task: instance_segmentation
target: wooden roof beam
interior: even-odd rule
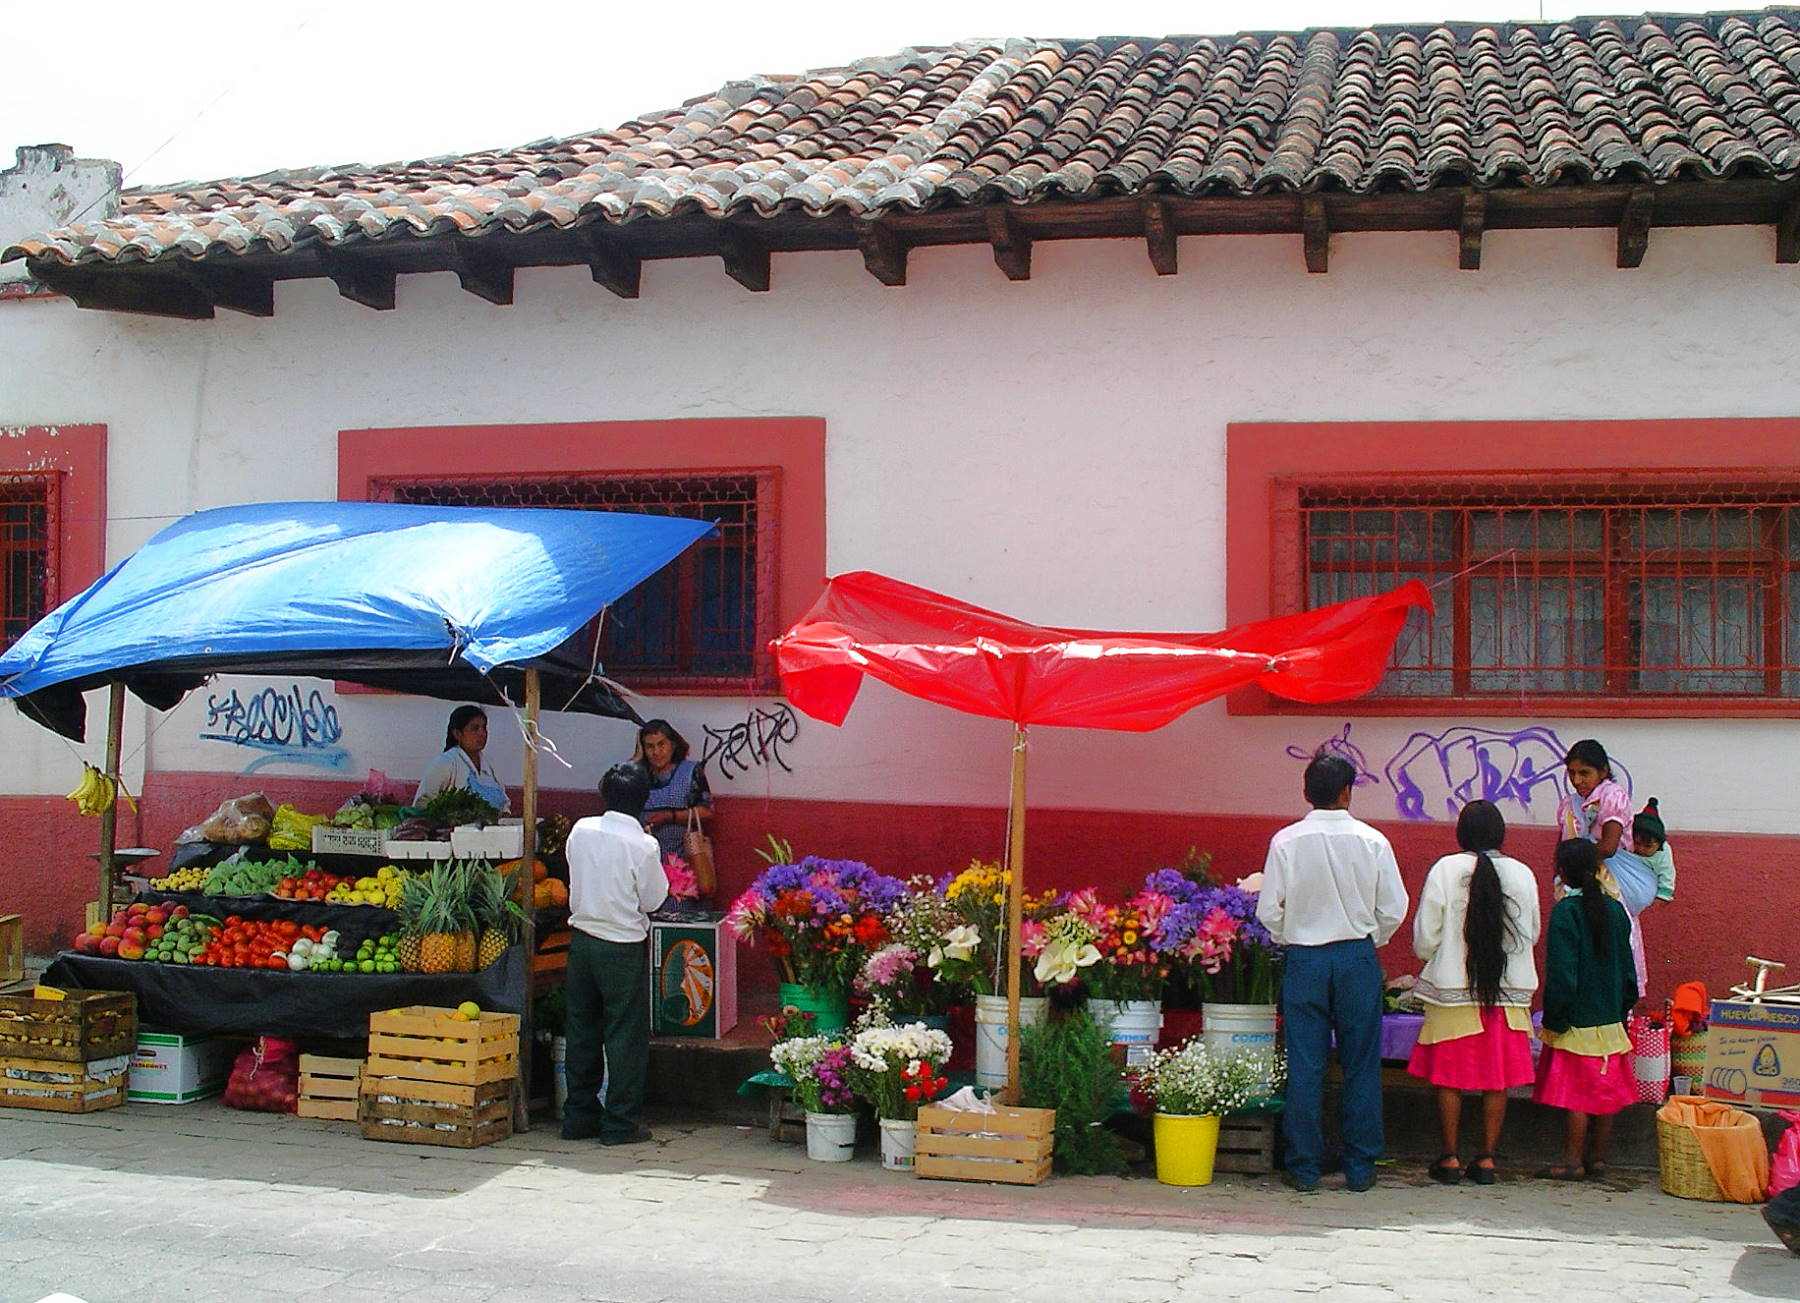
[[[1309,273],[1322,274],[1328,272],[1328,261],[1330,228],[1324,199],[1321,195],[1311,194],[1302,197],[1301,223],[1306,267]]]
[[[204,291],[185,276],[165,272],[151,275],[98,272],[89,269],[36,264],[29,266],[34,278],[72,300],[77,307],[187,320],[211,320],[215,314],[213,304]]]
[[[856,227],[859,246],[867,271],[885,286],[904,286],[906,282],[908,247],[890,223],[882,221],[859,221]]]
[[[1177,238],[1173,220],[1166,201],[1158,195],[1145,196],[1141,206],[1144,232],[1149,257],[1156,274],[1164,276],[1176,275],[1178,270]]]
[[[1459,268],[1465,270],[1479,270],[1481,265],[1482,247],[1486,218],[1486,197],[1482,192],[1471,189],[1464,193],[1461,206],[1459,240]]]
[[[236,268],[197,263],[184,267],[184,273],[206,296],[213,306],[260,318],[269,318],[274,315],[273,278]]]
[[[1616,266],[1621,269],[1637,268],[1641,265],[1646,253],[1654,209],[1654,193],[1646,186],[1632,191],[1626,200],[1618,226]]]
[[[1796,195],[1781,206],[1776,227],[1776,262],[1782,264],[1800,263],[1800,195]]]
[[[1009,280],[1020,281],[1030,280],[1031,241],[1013,213],[1010,205],[1001,202],[985,209],[986,226],[996,263]]]
[[[487,249],[478,248],[470,239],[456,239],[449,243],[450,269],[455,272],[463,290],[496,306],[510,306],[513,302],[515,268],[495,258]]]
[[[579,232],[580,243],[594,282],[623,299],[635,299],[639,297],[641,282],[641,259],[601,233],[597,227],[589,226]]]
[[[320,249],[320,258],[326,274],[336,285],[342,297],[373,310],[392,311],[396,305],[397,273],[392,266],[348,256],[335,249]]]
[[[719,227],[720,253],[727,275],[751,292],[768,292],[771,284],[770,252],[769,247],[741,226],[722,222]]]

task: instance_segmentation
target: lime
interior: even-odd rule
[[[358,967],[362,973],[372,973],[376,971],[376,965],[372,959],[364,958],[359,960]]]

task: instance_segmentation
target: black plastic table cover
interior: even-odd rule
[[[57,958],[41,979],[47,984],[67,988],[134,992],[141,1026],[191,1034],[272,1035],[357,1039],[367,1035],[369,1013],[415,1004],[450,1007],[472,999],[485,1011],[522,1013],[526,978],[524,947],[515,944],[498,962],[479,972],[440,975],[398,974],[279,973],[267,970],[232,969],[125,960],[65,953]]]
[[[340,931],[343,937],[359,941],[395,931],[398,927],[397,912],[380,906],[331,904],[324,902],[289,900],[265,894],[245,897],[211,896],[196,892],[166,892],[152,889],[140,893],[133,899],[152,905],[185,905],[191,913],[224,919],[231,915],[262,920],[288,919],[303,924],[313,924]]]

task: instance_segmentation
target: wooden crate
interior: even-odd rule
[[[300,1076],[296,1112],[298,1116],[317,1119],[358,1121],[358,1101],[364,1061],[360,1059],[341,1058],[304,1054],[299,1058]]]
[[[22,916],[15,914],[0,915],[0,985],[21,981],[24,976],[24,949]]]
[[[783,1143],[803,1143],[805,1138],[805,1112],[793,1101],[791,1090],[785,1087],[768,1087],[768,1126],[769,1138],[773,1141]]]
[[[1037,1185],[1051,1172],[1055,1110],[997,1106],[994,1114],[959,1111],[929,1105],[919,1111],[915,1171],[922,1178]]]
[[[512,1134],[514,1081],[507,1080],[465,1085],[391,1078],[365,1077],[361,1085],[358,1118],[365,1139],[464,1148],[478,1147],[506,1139]]]
[[[68,991],[61,1000],[40,999],[28,994],[0,995],[0,1056],[50,1060],[78,1064],[130,1054],[136,1049],[137,1025],[135,996],[131,993]]]
[[[1229,1115],[1222,1119],[1214,1168],[1219,1172],[1260,1175],[1272,1173],[1274,1169],[1277,1116],[1272,1113]]]
[[[510,1014],[484,1013],[477,1019],[463,1021],[448,1017],[452,1010],[421,1006],[371,1013],[369,1053],[363,1076],[470,1085],[510,1081],[518,1076],[519,1016]]]
[[[125,1103],[130,1063],[129,1056],[122,1055],[87,1063],[0,1056],[0,1106],[69,1113],[87,1113],[117,1107]]]

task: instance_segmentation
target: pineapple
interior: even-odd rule
[[[478,920],[473,899],[475,882],[475,867],[472,862],[452,863],[451,873],[455,885],[452,898],[455,915],[455,972],[471,972],[476,970]]]
[[[405,874],[402,881],[401,892],[396,908],[401,937],[397,949],[397,955],[403,971],[415,973],[421,971],[423,930],[422,923],[428,891],[425,875]]]
[[[456,971],[457,951],[456,930],[459,925],[454,897],[455,883],[448,866],[436,863],[425,877],[424,899],[419,926],[421,934],[420,972],[434,975]]]
[[[477,968],[484,969],[499,960],[517,937],[518,924],[523,918],[523,911],[511,895],[510,885],[504,874],[485,866],[478,866],[475,871],[477,916],[481,926],[476,959]]]

